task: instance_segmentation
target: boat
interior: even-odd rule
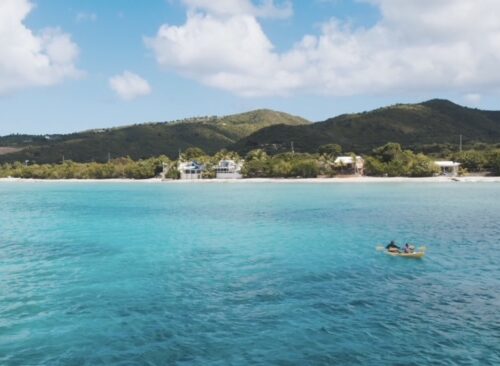
[[[395,252],[385,251],[385,253],[392,256],[396,256],[406,258],[420,259],[424,257],[425,253],[424,251],[412,252],[413,253]]]
[[[375,247],[377,251],[382,251],[391,256],[407,258],[414,259],[420,259],[424,257],[426,252],[427,248],[426,246],[420,246],[416,248],[415,245],[409,245],[409,252],[406,252],[397,246],[389,249],[383,245],[379,245]]]

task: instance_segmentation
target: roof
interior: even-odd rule
[[[440,167],[457,167],[461,165],[460,163],[451,161],[435,161],[435,164],[439,166]]]
[[[242,161],[238,162],[228,159],[224,159],[219,161],[218,167],[223,168],[237,167],[241,167],[243,165]]]
[[[220,160],[218,165],[220,166],[218,167],[223,167],[236,166],[236,162],[234,160],[224,159],[222,160]]]
[[[353,157],[351,156],[340,156],[336,158],[334,163],[337,164],[342,164],[346,165],[349,164],[353,164]],[[359,161],[362,159],[361,156],[356,156],[356,160]]]
[[[179,170],[203,170],[204,168],[204,166],[195,161],[191,161],[187,162],[179,162],[178,167]]]

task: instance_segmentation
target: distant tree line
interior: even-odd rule
[[[165,156],[143,160],[135,161],[129,158],[122,158],[114,159],[107,163],[77,163],[70,161],[66,161],[60,164],[40,164],[26,165],[18,162],[11,164],[7,163],[0,166],[0,177],[9,177],[43,179],[111,179],[116,178],[145,179],[154,177],[162,173],[164,163],[168,164],[171,161]]]
[[[186,149],[179,158],[184,161],[194,160],[205,166],[204,178],[215,178],[215,168],[221,159],[229,159],[237,161],[245,160],[242,173],[245,178],[267,177],[286,178],[294,177],[309,178],[320,176],[332,177],[344,172],[343,165],[335,164],[335,160],[339,155],[356,156],[352,153],[342,153],[342,147],[336,144],[321,145],[316,153],[298,153],[288,152],[270,156],[262,149],[251,150],[244,158],[232,151],[222,150],[213,155],[207,155],[202,149],[194,147]],[[110,179],[114,178],[145,179],[161,176],[163,172],[165,178],[177,179],[180,175],[177,169],[177,161],[169,159],[166,155],[153,158],[138,160],[133,160],[128,157],[113,159],[106,163],[78,163],[69,161],[59,164],[35,164],[27,165],[19,162],[0,165],[0,177],[10,177],[44,179]],[[364,167],[365,175],[374,176],[392,176],[425,177],[439,174],[439,169],[434,163],[436,153],[431,157],[422,153],[416,153],[410,150],[403,150],[398,143],[389,143],[381,147],[374,149],[371,154],[364,156]],[[461,173],[488,172],[493,175],[500,175],[500,148],[496,145],[486,145],[479,149],[474,149],[457,152],[449,152],[439,158],[453,160],[461,163]]]

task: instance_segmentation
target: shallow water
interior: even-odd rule
[[[169,185],[129,184],[1,183],[0,188],[0,365],[167,365],[244,365],[249,364],[308,365],[500,365],[500,188],[499,183],[283,184],[224,184]],[[375,244],[391,240],[416,242],[428,246],[428,255],[421,261],[391,257],[375,251]]]

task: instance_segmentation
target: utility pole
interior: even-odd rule
[[[462,134],[460,134],[459,147],[459,151],[462,152]]]
[[[62,162],[64,165],[65,159],[65,157],[63,153],[62,158]]]

